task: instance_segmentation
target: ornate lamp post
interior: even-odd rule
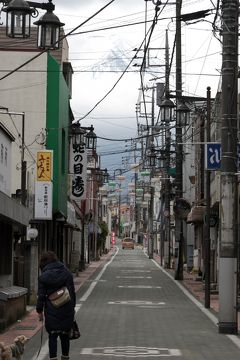
[[[27,2],[23,0],[12,0],[7,7],[2,10],[6,12],[6,34],[8,37],[21,38],[26,38],[30,36],[30,22],[31,18],[32,10]]]
[[[97,137],[95,133],[94,132],[94,128],[92,124],[90,127],[86,128],[87,127],[82,127],[82,129],[90,130],[89,131],[86,135],[86,145],[87,149],[94,150],[96,150],[97,141]]]
[[[60,28],[65,25],[59,19],[53,12],[55,10],[55,6],[52,2],[52,0],[48,0],[48,3],[39,3],[30,1],[20,0],[6,0],[1,2],[4,4],[3,11],[5,11],[7,15],[6,28],[6,36],[14,38],[25,38],[30,37],[31,17],[37,17],[38,13],[37,8],[46,10],[46,13],[37,21],[33,24],[38,25],[38,47],[42,48],[57,49],[59,46],[60,32]]]
[[[72,130],[73,142],[78,145],[83,145],[85,144],[87,149],[90,150],[96,150],[97,140],[97,136],[94,132],[94,128],[92,124],[90,127],[84,127],[79,124],[80,123],[74,123],[76,124],[72,124]]]
[[[188,106],[183,102],[180,102],[177,106],[177,110],[176,110],[179,115],[180,119],[179,120],[181,125],[184,127],[188,125],[190,120],[190,110]]]
[[[173,102],[169,99],[168,98],[164,100],[163,100],[160,107],[161,109],[161,120],[166,123],[168,124],[173,121],[172,116],[173,118],[173,110],[175,106]]]

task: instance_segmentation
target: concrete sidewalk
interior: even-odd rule
[[[11,344],[18,335],[22,334],[29,338],[33,337],[42,327],[42,322],[38,321],[38,316],[35,310],[35,307],[29,307],[26,315],[21,319],[8,328],[8,329],[0,334],[0,342],[4,342],[6,344]],[[103,266],[112,255],[114,251],[114,248],[107,254],[102,256],[100,260],[92,262],[88,265],[84,271],[78,273],[78,274],[74,279],[76,293],[80,288],[91,276],[97,269]]]

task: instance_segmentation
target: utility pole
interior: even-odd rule
[[[165,233],[165,240],[168,247],[168,251],[166,251],[167,258],[166,265],[169,269],[171,262],[171,254],[170,231],[170,177],[169,173],[170,165],[170,144],[171,140],[170,123],[170,119],[168,116],[164,116],[165,126],[166,126],[165,135],[165,170],[164,177],[166,177],[165,184],[165,202],[164,211]],[[169,75],[170,71],[169,60],[169,48],[168,35],[168,31],[166,31],[166,47],[165,51],[166,53],[165,58],[166,56],[165,63],[165,80],[166,78],[165,87],[165,99],[169,99],[170,95],[169,84]]]
[[[219,275],[219,332],[227,334],[237,334],[238,330],[237,317],[237,264],[238,216],[238,199],[237,178],[236,174],[237,170],[237,136],[238,132],[237,123],[237,104],[238,56],[238,26],[239,4],[239,0],[222,0],[222,31],[223,39],[222,72],[222,105],[221,128],[222,155],[221,160],[221,198],[220,205],[221,231],[220,244]]]
[[[153,227],[154,204],[154,187],[152,183],[151,185],[151,181],[154,175],[154,170],[153,165],[152,167],[150,163],[151,168],[150,171],[151,172],[150,179],[150,193],[151,197],[150,200],[149,227],[149,241],[150,239],[149,248],[149,259],[153,259],[154,246]],[[153,87],[152,90],[152,99],[151,120],[151,126],[150,145],[150,149],[153,149],[154,145],[154,135],[155,115],[154,107],[155,95],[155,87]]]
[[[121,181],[119,184],[119,191],[118,206],[118,235],[120,239],[121,237],[121,190],[122,192],[121,185]]]
[[[181,12],[182,0],[176,0],[176,107],[178,104],[179,99],[182,95],[182,76],[181,53]],[[176,199],[182,198],[183,187],[182,180],[182,150],[183,152],[182,143],[182,132],[181,115],[176,111],[176,174]],[[183,280],[183,250],[184,246],[183,241],[183,225],[182,220],[176,217],[175,222],[175,234],[176,242],[178,245],[177,262],[175,270],[175,280]]]
[[[135,199],[134,202],[135,216],[134,222],[135,220],[135,231],[136,235],[135,242],[138,243],[139,243],[139,207],[136,200],[136,196],[133,198]],[[134,179],[135,191],[136,191],[138,183],[138,175],[136,169],[134,169]],[[137,160],[136,157],[136,152],[137,144],[138,143],[134,142],[134,163],[135,165]]]
[[[211,257],[210,254],[211,249],[210,228],[210,207],[211,203],[210,192],[210,170],[206,170],[206,207],[205,230],[205,257],[204,255],[205,263],[205,308],[210,308],[210,287],[211,283],[210,264]],[[207,119],[206,134],[206,138],[207,142],[210,142],[211,138],[210,130],[211,108],[211,89],[209,86],[207,89]]]

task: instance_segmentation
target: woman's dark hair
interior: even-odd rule
[[[42,254],[40,258],[39,266],[41,270],[48,264],[54,262],[58,261],[57,255],[52,251],[48,251],[43,253]]]

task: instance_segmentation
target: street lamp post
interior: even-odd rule
[[[59,46],[60,32],[60,28],[65,24],[60,22],[59,18],[53,13],[55,6],[52,2],[52,0],[48,0],[48,3],[39,3],[30,1],[20,0],[6,0],[1,2],[3,5],[3,11],[7,13],[6,32],[6,36],[14,38],[26,38],[30,36],[31,16],[34,17],[38,16],[38,12],[37,9],[41,9],[46,10],[46,13],[37,21],[34,24],[38,26],[38,47],[42,48],[57,49]]]

